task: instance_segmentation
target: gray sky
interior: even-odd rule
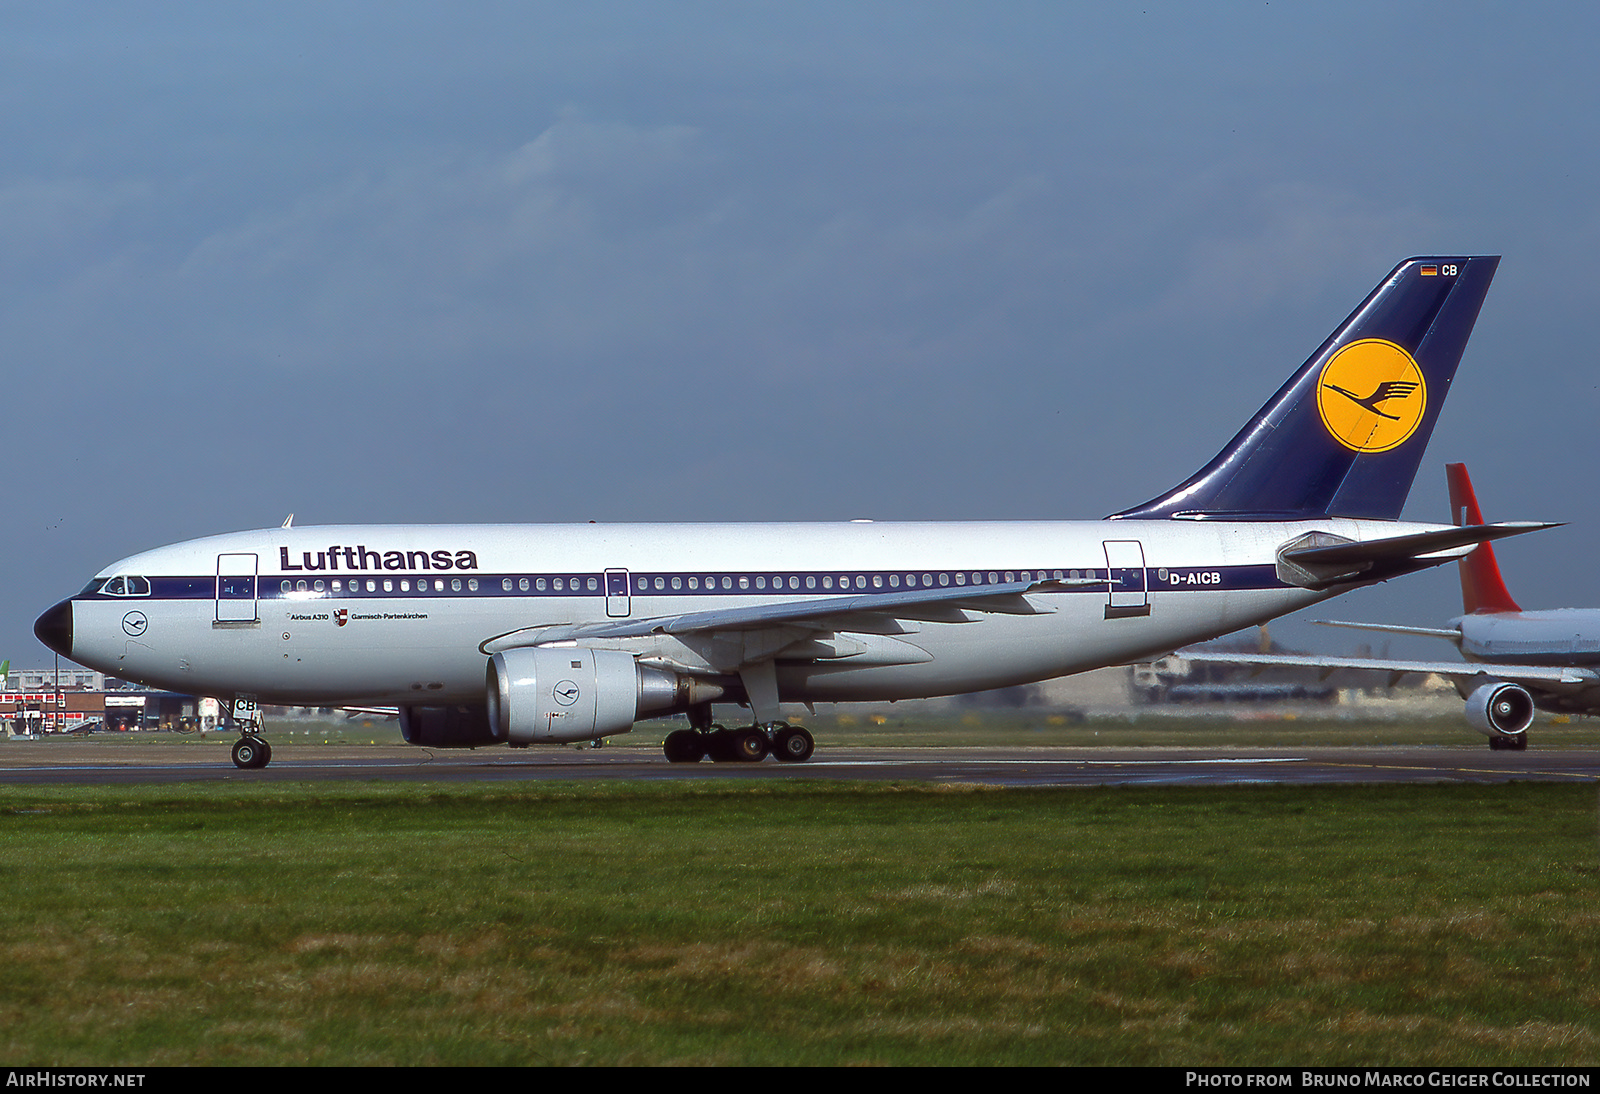
[[[1151,498],[1204,464],[1398,259],[1421,252],[1505,255],[1407,508],[1414,519],[1446,520],[1443,463],[1466,460],[1490,518],[1572,522],[1500,548],[1508,582],[1525,607],[1600,604],[1600,577],[1585,566],[1600,525],[1593,482],[1600,386],[1593,359],[1599,93],[1593,60],[1600,9],[1578,4],[807,3],[278,3],[254,5],[9,3],[0,8],[0,320],[13,491],[0,594],[0,654],[23,666],[49,664],[30,622],[115,558],[167,542],[253,526],[348,522],[1090,518]],[[1340,616],[1432,624],[1460,611],[1453,567],[1352,595],[1330,607]],[[1285,622],[1274,633],[1317,649],[1348,650],[1353,635]]]

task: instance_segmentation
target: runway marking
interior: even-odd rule
[[[1069,765],[1078,766],[1122,766],[1155,764],[1172,765],[1189,765],[1264,764],[1314,762],[1307,757],[1256,757],[1191,759],[1155,757],[1147,759],[1113,760],[1069,759],[967,759],[963,762],[969,765],[1015,766]],[[793,765],[799,769],[827,766],[897,766],[928,763],[926,758],[896,760],[855,760],[809,761],[803,765]]]
[[[1562,778],[1600,781],[1600,776],[1592,772],[1554,768],[1546,769],[1522,767],[1511,770],[1500,768],[1484,768],[1460,765],[1447,767],[1443,765],[1421,764],[1412,765],[1400,764],[1365,763],[1332,760],[1315,761],[1330,767],[1353,768],[1371,770],[1415,771],[1432,769],[1464,774],[1503,777],[1510,773],[1525,777],[1540,776],[1553,776]]]

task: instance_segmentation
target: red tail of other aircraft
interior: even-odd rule
[[[1495,614],[1521,611],[1506,587],[1491,545],[1484,543],[1461,559],[1459,565],[1464,611],[1468,614]],[[1448,485],[1453,523],[1459,526],[1485,523],[1464,463],[1446,464]]]

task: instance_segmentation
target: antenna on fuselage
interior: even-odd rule
[[[295,515],[291,512],[285,519],[280,527],[286,529],[291,527]]]

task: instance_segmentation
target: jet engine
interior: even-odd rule
[[[476,747],[501,743],[505,739],[496,737],[484,707],[480,705],[458,705],[454,706],[403,706],[399,708],[399,719],[403,737],[408,744],[437,748]]]
[[[639,664],[628,652],[571,647],[515,648],[494,654],[488,665],[486,685],[489,728],[497,740],[515,744],[582,741],[628,731],[639,718],[721,698],[724,689],[668,670]]]
[[[1491,738],[1521,737],[1532,723],[1535,711],[1535,704],[1529,692],[1517,684],[1495,682],[1479,685],[1466,700],[1466,719],[1473,729]]]

